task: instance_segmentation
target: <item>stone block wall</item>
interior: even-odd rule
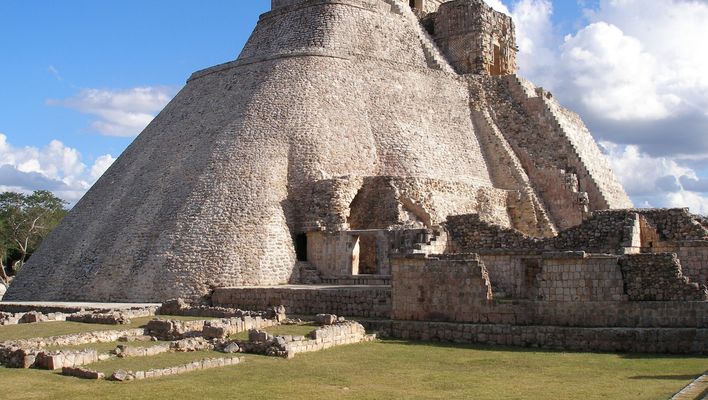
[[[527,266],[530,264],[540,264],[540,258],[536,256],[524,257],[523,254],[513,253],[505,253],[486,252],[478,254],[487,269],[491,284],[492,284],[494,298],[504,297],[519,298],[526,298],[530,296],[529,290],[533,285],[533,281],[529,282],[530,279],[535,279],[535,274],[531,277],[526,277]]]
[[[618,263],[618,256],[587,256],[583,252],[574,254],[543,255],[541,271],[537,276],[536,289],[533,297],[539,300],[555,302],[621,301],[626,299],[622,272]]]
[[[691,279],[691,281],[708,286],[708,241],[687,241],[678,243],[676,251],[682,267],[683,274]]]
[[[639,254],[626,256],[621,259],[620,263],[626,286],[626,293],[631,301],[708,301],[708,291],[705,285],[693,283],[683,275],[680,262],[675,254],[670,253],[662,254]]]
[[[485,304],[492,300],[492,289],[485,266],[476,255],[455,255],[455,257],[428,258],[422,257],[397,257],[392,260],[392,318],[403,320],[439,320],[446,321],[469,320],[477,307]]]
[[[386,286],[380,287],[357,287],[316,286],[312,287],[247,287],[217,288],[212,295],[212,301],[213,305],[247,309],[264,309],[270,306],[282,305],[286,307],[288,314],[303,315],[314,315],[322,313],[331,313],[348,317],[372,317],[389,318],[391,311],[391,288]]]

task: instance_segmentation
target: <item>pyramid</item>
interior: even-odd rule
[[[422,231],[441,236],[447,217],[474,213],[483,221],[537,237],[551,237],[582,222],[592,211],[631,207],[631,203],[579,116],[561,107],[551,94],[516,75],[514,23],[479,0],[432,1],[366,0],[273,0],[272,11],[263,14],[237,60],[194,73],[179,93],[124,152],[33,255],[8,290],[4,300],[149,302],[178,297],[198,299],[217,287],[300,283],[313,269],[321,276],[340,276],[374,268],[381,249],[352,260],[350,239],[354,233]]]

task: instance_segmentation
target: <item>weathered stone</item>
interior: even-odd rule
[[[42,322],[47,320],[47,317],[41,313],[33,311],[29,311],[31,312],[24,313],[20,319],[19,318],[19,323],[35,323]]]
[[[317,314],[315,317],[315,322],[321,325],[332,325],[338,322],[338,318],[336,315],[332,314]]]
[[[131,381],[135,379],[135,377],[132,372],[123,370],[116,370],[111,376],[111,380],[123,382],[126,381]]]
[[[224,347],[222,351],[225,353],[237,353],[241,350],[238,344],[233,342],[231,342]]]
[[[75,377],[83,379],[89,379],[100,380],[105,379],[105,374],[95,371],[78,367],[62,367],[62,375]]]

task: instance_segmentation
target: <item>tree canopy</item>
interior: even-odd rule
[[[11,267],[14,274],[35,250],[46,236],[55,228],[68,212],[66,208],[66,202],[48,191],[40,190],[29,194],[6,192],[0,194],[0,252],[2,268],[0,272],[0,279],[2,279],[5,272],[5,266]]]

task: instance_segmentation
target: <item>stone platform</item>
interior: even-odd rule
[[[359,317],[390,318],[391,312],[391,287],[387,285],[281,285],[277,286],[261,286],[216,288],[212,296],[212,302],[214,306],[237,308],[248,310],[261,310],[271,306],[284,305],[289,314],[302,315],[313,315],[323,313],[331,313],[348,317]]]
[[[104,303],[82,302],[4,302],[0,301],[0,311],[4,312],[15,313],[34,311],[45,313],[53,313],[57,312],[66,313],[74,313],[82,310],[89,311],[127,310],[131,309],[159,307],[161,303]]]
[[[476,344],[540,348],[562,351],[625,352],[708,355],[708,329],[682,328],[629,328],[607,327],[601,328],[521,325],[495,324],[479,324],[415,321],[373,320],[361,320],[367,331],[375,332],[379,336],[407,340],[439,341],[460,344]]]

